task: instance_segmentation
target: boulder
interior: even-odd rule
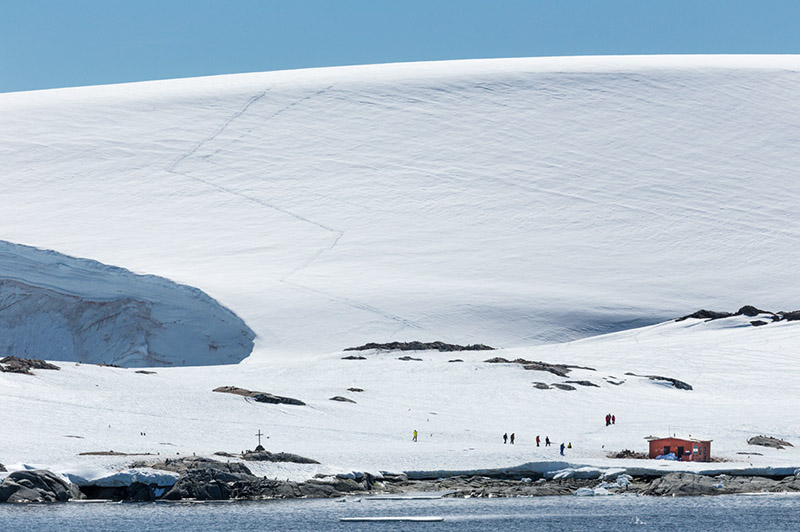
[[[783,449],[788,446],[788,447],[792,447],[793,445],[787,441],[778,438],[759,435],[760,436],[755,436],[748,439],[747,442],[750,445],[756,445],[775,448],[776,449]]]
[[[251,474],[235,473],[218,469],[207,468],[186,470],[178,479],[176,483],[163,495],[163,499],[172,500],[188,499],[205,500],[224,500],[229,499],[236,488],[236,484],[241,483],[245,484],[258,481],[258,478]]]
[[[723,484],[720,480],[708,476],[689,473],[670,473],[652,481],[650,485],[644,492],[645,495],[664,496],[686,496],[715,495],[720,494]]]
[[[319,462],[315,460],[294,454],[282,452],[274,453],[267,451],[260,452],[249,452],[242,455],[242,459],[249,461],[283,462],[306,464],[319,464]]]
[[[3,465],[4,464],[0,464],[0,472],[5,472],[7,471]]]
[[[79,499],[83,497],[78,487],[47,470],[27,470],[23,471],[16,471],[9,474],[0,485],[0,502],[10,502],[14,503],[29,502],[61,502],[73,499]]]

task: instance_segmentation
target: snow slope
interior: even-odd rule
[[[789,274],[798,244],[798,197],[800,57],[792,56],[669,56],[489,60],[331,68],[42,91],[0,95],[0,151],[2,155],[0,233],[3,239],[163,277],[201,289],[242,318],[257,334],[255,357],[286,353],[323,353],[371,341],[413,339],[514,346],[571,339],[657,322],[701,307],[736,308],[748,302],[776,310],[794,308],[800,289]]]
[[[66,362],[60,371],[39,371],[33,376],[0,373],[1,462],[13,468],[27,462],[90,478],[92,467],[112,473],[137,457],[78,456],[87,451],[205,454],[253,448],[258,429],[268,433],[267,448],[321,459],[322,466],[258,466],[257,473],[302,479],[317,472],[357,469],[457,470],[513,467],[532,462],[532,469],[625,464],[605,457],[609,451],[646,449],[645,436],[671,433],[713,438],[712,450],[735,468],[800,466],[799,447],[779,451],[749,447],[745,439],[761,433],[800,442],[796,401],[800,372],[798,321],[754,327],[742,316],[709,322],[665,320],[699,309],[733,310],[746,303],[776,311],[798,309],[800,288],[792,275],[799,243],[800,56],[680,56],[493,60],[320,69],[0,95],[0,236],[4,250],[41,248],[29,253],[52,257],[47,274],[25,266],[25,253],[5,253],[0,261],[0,283],[66,295],[87,306],[112,296],[175,303],[172,323],[189,323],[194,332],[233,312],[256,334],[253,354],[243,363],[208,367],[208,346],[170,361],[191,366],[158,368],[156,374]],[[488,344],[506,348],[496,352],[422,353],[423,361],[399,361],[396,353],[367,353],[367,360],[342,360],[342,348],[367,342],[416,339]],[[70,358],[59,351],[82,327],[54,329],[56,312],[37,321],[0,311],[2,335],[21,322],[45,359]],[[536,389],[532,382],[561,383],[564,379],[511,364],[485,364],[492,355],[590,366],[569,377],[598,384],[569,391]],[[302,399],[306,407],[265,405],[210,390],[227,384]],[[568,457],[531,444],[536,433],[575,445]],[[627,373],[678,378],[695,387],[688,392]],[[97,340],[85,359],[103,361],[108,345]],[[74,266],[91,263],[102,277],[88,281]],[[514,448],[499,442],[503,432],[516,432]],[[173,300],[168,294],[199,294],[208,297]],[[615,412],[618,424],[606,429],[603,417]],[[422,435],[417,445],[408,441],[415,427]],[[328,400],[346,394],[356,405]],[[646,462],[646,467],[690,467]]]
[[[77,456],[81,452],[110,451],[170,456],[239,451],[256,446],[256,431],[265,433],[267,450],[292,452],[320,460],[323,465],[262,464],[259,474],[304,479],[318,472],[397,470],[440,471],[511,468],[525,463],[528,470],[551,471],[582,465],[666,469],[800,467],[800,419],[796,405],[800,389],[800,322],[781,322],[753,328],[744,317],[734,317],[712,322],[690,319],[561,344],[485,352],[440,353],[431,351],[411,353],[422,361],[397,360],[403,353],[365,353],[367,360],[342,360],[343,352],[303,359],[273,357],[245,364],[212,367],[158,368],[156,374],[143,374],[127,369],[65,363],[60,371],[37,371],[35,377],[0,373],[0,416],[9,430],[4,433],[0,462],[8,465],[26,463],[71,472],[127,466],[142,457]],[[712,454],[730,460],[724,463],[689,464],[644,460],[610,460],[605,455],[625,449],[646,452],[645,436],[673,434],[713,439]],[[483,361],[495,356],[588,366],[596,370],[574,370],[567,379],[542,371],[527,371],[517,364],[491,364]],[[308,406],[273,405],[251,402],[239,396],[210,391],[226,384],[302,399]],[[781,450],[746,445],[747,438],[760,434],[785,438],[797,446]],[[673,377],[691,384],[693,391],[679,390],[651,380],[629,376],[625,372]],[[561,383],[567,380],[589,380],[598,387],[577,386],[574,391],[536,389],[532,382]],[[553,447],[535,447],[535,435],[553,439]],[[503,445],[501,435],[515,432],[516,445]],[[574,447],[561,457],[556,446],[571,441]],[[617,424],[606,428],[603,417],[613,411]],[[328,400],[335,395],[350,397],[356,404]],[[413,429],[419,430],[419,442],[410,442]],[[447,362],[457,356],[465,362]]]

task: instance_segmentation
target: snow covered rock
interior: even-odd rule
[[[81,492],[77,486],[48,470],[27,470],[11,472],[0,485],[0,502],[20,503],[25,502],[61,502],[69,500],[82,498]]]

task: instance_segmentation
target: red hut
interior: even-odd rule
[[[706,440],[687,438],[689,439],[673,437],[660,438],[651,436],[646,438],[649,442],[649,458],[653,459],[659,456],[666,455],[673,453],[680,461],[696,461],[707,462],[711,460],[710,448],[711,440]]]

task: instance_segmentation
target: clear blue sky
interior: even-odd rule
[[[479,58],[569,55],[692,53],[800,53],[800,0],[278,0],[4,0],[0,12],[0,92],[269,70],[406,61]]]

